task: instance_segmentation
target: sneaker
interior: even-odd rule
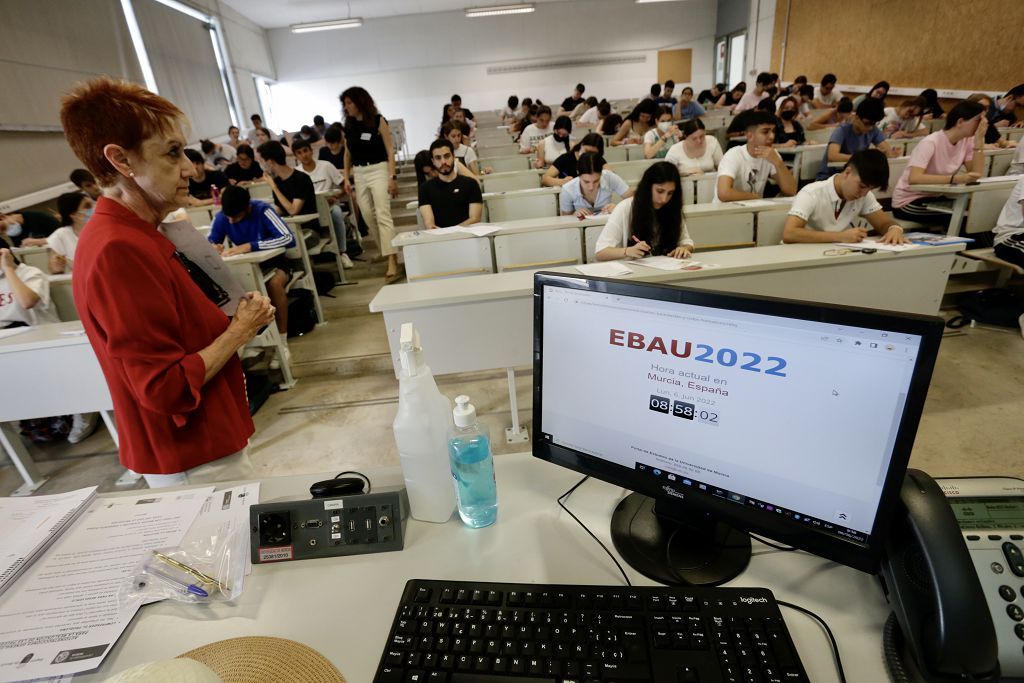
[[[283,346],[283,351],[280,355],[276,355],[268,364],[269,369],[274,370],[280,369],[282,360],[281,359],[283,358],[284,363],[290,365],[291,355],[290,350],[287,346]]]
[[[99,414],[94,412],[86,414],[74,414],[72,417],[72,427],[70,432],[67,437],[69,443],[76,444],[82,441],[93,433],[97,427],[99,420]]]
[[[340,254],[340,258],[343,268],[353,268],[354,264],[347,254]]]

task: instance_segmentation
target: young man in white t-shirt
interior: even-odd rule
[[[843,96],[842,92],[836,88],[837,78],[833,73],[828,73],[822,78],[820,86],[815,89],[814,98],[812,104],[814,108],[824,109],[825,108],[833,108],[837,106],[838,102]]]
[[[549,106],[543,106],[538,109],[536,123],[529,124],[523,131],[520,137],[520,154],[528,154],[536,152],[538,145],[543,143],[544,138],[553,133],[553,129],[551,125],[552,112]]]
[[[296,137],[292,145],[292,150],[299,164],[298,169],[310,176],[316,193],[326,193],[340,257],[343,267],[348,268],[353,267],[353,263],[346,253],[347,243],[346,227],[343,213],[338,202],[342,194],[343,181],[341,173],[331,162],[314,158],[310,142]],[[309,213],[316,212],[316,206],[307,208]]]
[[[850,227],[855,218],[863,216],[884,244],[901,244],[906,242],[903,229],[886,214],[872,193],[872,189],[888,187],[889,169],[886,154],[876,149],[866,149],[853,154],[841,172],[827,179],[809,184],[798,193],[789,212],[783,231],[783,243],[824,243],[833,242],[854,243],[861,242],[868,234],[868,229]]]
[[[929,130],[922,124],[921,113],[926,103],[923,97],[912,97],[895,107],[887,107],[883,110],[885,115],[878,127],[886,138],[898,139],[928,136]]]
[[[790,197],[797,192],[797,181],[773,146],[776,127],[776,118],[766,111],[753,111],[744,113],[747,141],[745,145],[731,148],[725,154],[719,164],[714,204],[762,198],[768,177],[773,175],[782,194]]]
[[[0,249],[0,329],[18,323],[31,326],[59,322],[59,318],[51,304],[47,276],[40,270],[17,261],[9,249]]]

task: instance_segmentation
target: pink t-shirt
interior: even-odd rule
[[[768,97],[767,93],[756,94],[753,90],[748,90],[743,96],[734,109],[734,113],[739,113],[743,111],[754,109],[763,98]]]
[[[900,177],[894,190],[892,203],[893,207],[902,207],[917,199],[933,196],[933,194],[913,191],[909,183],[911,167],[923,168],[927,174],[949,176],[955,173],[973,156],[974,146],[972,137],[962,139],[955,145],[951,144],[944,131],[937,131],[924,138],[915,148],[911,154],[907,165]]]

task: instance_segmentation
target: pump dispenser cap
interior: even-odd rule
[[[463,428],[473,426],[476,422],[476,408],[469,402],[470,398],[466,395],[461,395],[455,398],[456,405],[453,411],[454,424],[458,427]]]

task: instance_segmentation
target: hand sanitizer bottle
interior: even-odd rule
[[[490,439],[486,429],[477,422],[476,410],[465,394],[456,397],[456,406],[453,412],[454,424],[448,444],[452,475],[455,481],[455,489],[460,517],[466,525],[475,528],[489,526],[497,520],[497,495]]]
[[[409,500],[411,517],[418,520],[439,523],[447,522],[451,518],[455,505],[446,441],[451,422],[451,404],[448,398],[440,393],[428,366],[423,361],[419,336],[411,323],[404,323],[401,328],[400,343],[401,368],[398,411],[393,423],[393,429]]]

